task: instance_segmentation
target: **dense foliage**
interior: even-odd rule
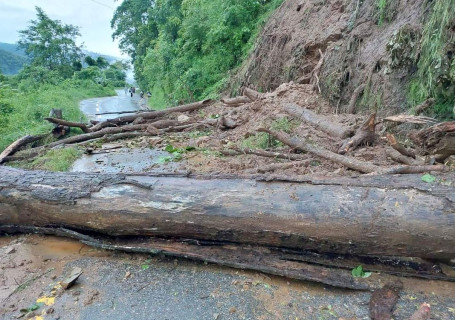
[[[226,83],[230,71],[239,66],[251,49],[259,28],[265,21],[267,17],[283,0],[125,0],[117,9],[111,22],[114,30],[113,38],[119,38],[121,49],[133,58],[136,78],[141,88],[162,94],[168,103],[196,100],[216,94]]]
[[[100,96],[115,95],[114,86],[124,87],[126,77],[125,66],[121,61],[110,64],[104,57],[97,57],[93,66],[83,68],[81,51],[74,41],[74,37],[78,35],[78,28],[70,25],[64,25],[60,21],[50,19],[41,9],[37,7],[37,19],[31,21],[31,25],[26,30],[21,31],[22,37],[20,44],[30,58],[30,63],[23,68],[17,75],[6,77],[0,73],[0,134],[2,138],[0,142],[0,150],[4,149],[7,145],[24,135],[33,134],[49,133],[53,126],[43,119],[48,116],[51,108],[62,109],[64,118],[68,120],[79,121],[83,115],[79,109],[79,101],[85,98]]]

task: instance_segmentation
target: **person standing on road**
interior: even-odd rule
[[[126,84],[124,88],[125,95],[127,95],[128,92],[128,88]]]

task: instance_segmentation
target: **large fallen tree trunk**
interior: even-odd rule
[[[42,136],[34,136],[29,135],[22,137],[14,142],[2,151],[0,155],[0,164],[4,162],[7,157],[12,155],[13,154],[22,147],[23,147],[28,144],[36,141],[44,137]]]
[[[342,125],[334,123],[325,119],[323,116],[318,115],[310,110],[299,106],[295,104],[288,104],[284,106],[284,110],[288,113],[293,116],[301,119],[307,122],[326,133],[334,137],[343,139],[348,137],[352,135],[353,131],[352,129],[343,127]]]
[[[302,183],[268,182],[239,179],[194,179],[183,177],[162,177],[26,171],[0,166],[0,225],[59,227],[91,231],[115,236],[136,235],[170,237],[251,244],[361,255],[411,256],[440,259],[451,259],[455,257],[455,187],[447,184],[434,185],[423,182],[420,175],[403,176],[373,176],[354,178],[320,179]],[[440,181],[455,181],[455,174],[439,175]]]

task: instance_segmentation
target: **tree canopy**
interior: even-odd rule
[[[30,57],[32,64],[44,67],[50,70],[55,70],[63,74],[72,74],[73,66],[74,63],[81,60],[82,56],[81,48],[76,44],[75,39],[80,36],[79,28],[69,24],[64,24],[59,20],[52,20],[41,8],[36,7],[37,18],[30,21],[30,25],[26,30],[19,31],[20,35],[19,47],[24,49],[26,54]]]
[[[159,88],[164,94],[168,103],[195,100],[213,95],[226,85],[230,70],[239,66],[250,50],[260,28],[268,16],[283,0],[124,0],[117,9],[110,24],[114,28],[113,38],[119,39],[120,48],[132,57],[137,81],[142,88],[149,90]]]

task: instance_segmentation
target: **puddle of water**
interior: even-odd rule
[[[168,172],[177,170],[181,165],[181,163],[175,162],[168,162],[156,168],[151,166],[158,164],[163,157],[171,156],[168,152],[151,149],[138,149],[120,148],[107,153],[90,155],[85,155],[74,163],[71,170],[73,172],[86,172],[109,173],[128,173],[151,172]]]

